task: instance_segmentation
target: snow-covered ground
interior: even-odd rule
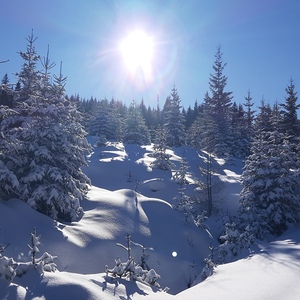
[[[172,171],[152,170],[149,166],[153,158],[149,155],[152,150],[151,146],[124,145],[120,143],[112,143],[106,147],[95,147],[93,155],[89,159],[89,167],[83,169],[93,182],[86,201],[82,202],[85,213],[80,222],[68,224],[59,223],[33,210],[24,203],[16,199],[6,202],[0,202],[0,245],[9,245],[3,254],[17,261],[30,261],[28,245],[33,226],[41,237],[40,251],[58,256],[56,262],[58,271],[41,275],[35,270],[31,270],[21,277],[15,277],[12,283],[3,278],[0,279],[0,299],[146,299],[298,299],[300,292],[300,227],[295,227],[276,240],[262,243],[256,246],[252,253],[228,264],[217,266],[214,275],[202,282],[197,276],[203,268],[203,259],[208,256],[210,242],[215,243],[221,229],[219,218],[211,219],[209,224],[213,238],[205,230],[183,223],[181,214],[172,207],[173,199],[178,193],[178,184],[171,180]],[[126,244],[125,238],[128,233],[133,241],[153,250],[148,249],[148,265],[161,275],[159,282],[162,288],[167,287],[171,289],[166,293],[140,282],[131,282],[124,279],[113,279],[104,273],[106,264],[111,269],[114,265],[114,259],[118,257],[125,262],[127,258],[127,252],[115,243]],[[238,195],[241,188],[239,181],[242,163],[237,160],[226,162],[221,159],[215,159],[212,164],[216,179],[220,183],[217,198],[219,208],[234,214],[238,207]],[[200,177],[199,166],[204,167],[203,154],[182,146],[169,152],[175,165],[174,170],[179,169],[182,156],[188,162],[190,174],[188,180],[187,193],[192,193],[196,179]],[[143,251],[137,246],[132,246],[132,256],[138,259]],[[91,138],[91,143],[95,144],[96,140]],[[186,289],[194,281],[193,287]]]

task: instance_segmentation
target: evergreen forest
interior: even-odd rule
[[[292,224],[300,223],[300,204],[299,187],[300,153],[299,149],[300,125],[297,113],[299,106],[296,88],[292,77],[286,85],[285,98],[273,105],[262,99],[256,108],[249,90],[242,102],[234,102],[234,91],[227,91],[226,61],[224,62],[221,46],[217,47],[211,73],[208,78],[209,88],[202,101],[197,101],[186,108],[181,105],[180,90],[175,86],[165,88],[171,91],[163,103],[158,102],[156,107],[147,107],[143,100],[132,100],[129,106],[124,103],[129,99],[113,99],[82,98],[78,95],[68,95],[65,86],[67,78],[62,73],[63,69],[61,63],[59,74],[51,74],[55,64],[50,61],[49,52],[44,56],[39,55],[35,48],[36,37],[32,34],[28,36],[25,51],[19,53],[24,63],[13,80],[6,73],[2,78],[0,92],[0,124],[1,128],[0,149],[0,199],[6,201],[12,198],[21,199],[34,209],[59,221],[67,222],[80,220],[83,213],[81,205],[90,185],[90,179],[82,172],[82,167],[87,165],[87,156],[92,149],[86,139],[87,135],[98,136],[98,145],[104,145],[109,141],[118,141],[127,144],[147,145],[153,143],[155,152],[154,167],[164,170],[171,168],[166,149],[185,145],[205,152],[207,156],[207,169],[203,171],[206,177],[207,203],[205,210],[206,218],[213,213],[209,180],[211,174],[210,161],[213,156],[223,157],[228,160],[233,157],[244,159],[244,166],[241,180],[242,190],[240,197],[240,216],[236,221],[242,229],[261,240],[268,235],[280,235]],[[5,73],[5,62],[2,58],[0,65],[1,73]]]

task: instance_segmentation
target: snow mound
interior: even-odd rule
[[[144,185],[148,187],[151,191],[155,192],[165,187],[166,186],[166,182],[165,184],[164,179],[160,178],[152,178],[154,179],[147,180],[143,182]]]
[[[161,286],[170,288],[170,293],[174,294],[186,288],[193,275],[187,262],[191,263],[195,260],[201,269],[202,260],[207,256],[210,239],[206,233],[193,226],[184,225],[181,215],[166,201],[156,198],[146,197],[130,189],[122,189],[114,191],[109,191],[92,186],[88,194],[88,199],[82,203],[85,212],[80,222],[66,223],[59,223],[33,210],[24,202],[17,200],[5,202],[0,202],[0,210],[2,214],[0,220],[1,236],[1,245],[11,244],[5,251],[5,255],[21,261],[31,261],[28,252],[28,246],[31,230],[36,226],[37,235],[41,235],[41,252],[46,251],[58,257],[56,261],[57,267],[61,272],[84,274],[99,274],[104,271],[106,265],[113,266],[114,260],[117,256],[124,262],[127,258],[127,253],[121,248],[116,246],[116,243],[126,244],[125,238],[127,233],[131,235],[133,241],[153,250],[148,252],[149,258],[147,264],[162,276],[159,282]],[[132,254],[139,263],[143,250],[139,247],[132,247]],[[11,216],[14,216],[14,222],[13,231],[19,234],[11,234]],[[178,254],[176,258],[171,255],[175,250]]]

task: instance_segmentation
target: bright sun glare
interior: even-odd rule
[[[144,31],[140,30],[135,30],[128,34],[128,35],[122,42],[120,46],[120,50],[123,57],[124,62],[128,70],[133,73],[140,69],[145,75],[149,75],[151,72],[151,67],[153,56],[153,42],[150,36],[145,33]]]

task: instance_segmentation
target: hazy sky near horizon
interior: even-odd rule
[[[77,94],[85,98],[95,97],[100,99],[113,97],[127,103],[144,99],[146,105],[156,106],[158,96],[161,107],[175,83],[184,107],[193,106],[195,101],[202,102],[206,91],[209,91],[209,80],[218,44],[222,47],[223,59],[227,64],[223,72],[228,78],[226,91],[233,92],[233,101],[243,103],[249,89],[257,105],[263,97],[268,103],[283,102],[286,95],[285,90],[292,76],[296,87],[296,91],[300,91],[300,0],[294,0],[122,0],[38,0],[0,0],[0,31],[1,35],[0,52],[0,61],[9,59],[8,63],[0,64],[0,80],[7,72],[11,83],[16,81],[15,73],[19,71],[23,63],[18,53],[26,50],[26,38],[30,35],[32,28],[38,38],[35,44],[37,52],[42,56],[46,55],[48,45],[50,45],[50,60],[56,63],[53,73],[59,73],[59,63],[63,61],[63,74],[68,77],[66,89],[68,95]],[[143,31],[153,40],[153,57],[148,75],[141,72],[128,72],[119,48],[122,41],[129,33],[138,29]]]

